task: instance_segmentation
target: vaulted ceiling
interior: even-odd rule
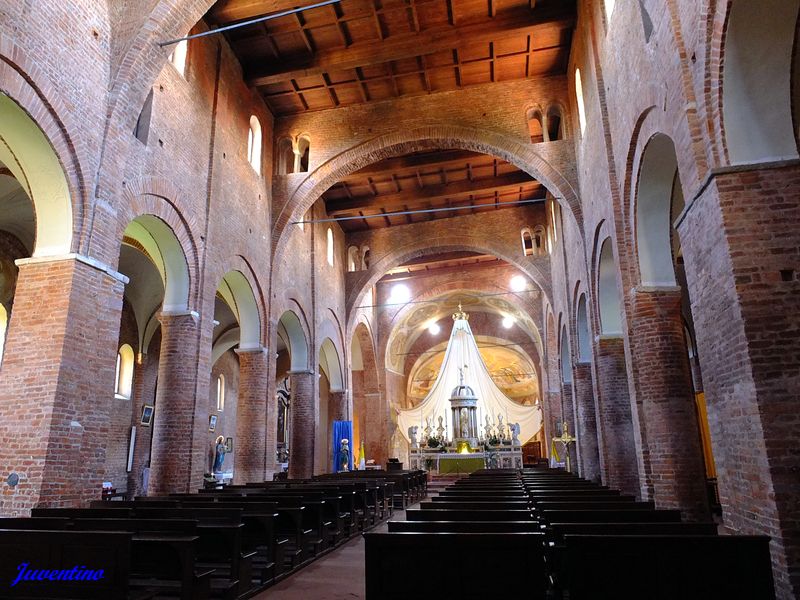
[[[473,85],[565,73],[576,16],[576,0],[345,0],[232,30],[224,34],[242,64],[247,82],[258,90],[276,116],[458,89]],[[206,16],[212,27],[224,26],[299,6],[307,6],[319,3],[299,0],[219,0]]]

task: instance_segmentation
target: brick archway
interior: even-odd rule
[[[506,248],[495,240],[490,240],[474,235],[466,235],[458,231],[450,231],[436,238],[417,239],[404,246],[393,248],[382,256],[373,255],[369,270],[357,272],[358,276],[348,288],[345,305],[348,317],[347,330],[352,330],[358,313],[357,309],[366,293],[387,271],[396,266],[415,258],[437,253],[456,251],[472,251],[497,256],[518,269],[534,282],[540,289],[545,299],[550,297],[549,275],[540,270],[535,261],[529,259],[519,260],[511,254],[511,248]]]
[[[557,199],[567,214],[574,222],[579,231],[583,232],[583,219],[578,193],[572,182],[531,145],[521,143],[499,133],[454,125],[436,125],[400,131],[372,139],[343,152],[320,166],[308,175],[279,208],[275,215],[272,235],[274,262],[279,261],[288,239],[287,226],[307,211],[323,193],[338,181],[361,168],[381,160],[414,152],[450,149],[462,149],[496,156],[513,164],[543,183]]]

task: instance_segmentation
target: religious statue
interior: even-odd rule
[[[413,448],[418,448],[419,446],[417,439],[417,433],[420,427],[416,426],[412,426],[408,428],[408,433],[412,449]]]
[[[432,419],[430,416],[426,417],[426,426],[424,430],[424,438],[422,438],[426,440],[429,439],[432,435],[433,430],[432,423]]]
[[[466,408],[462,408],[460,412],[460,419],[461,437],[469,437],[470,434],[469,429],[469,419],[468,412]]]
[[[216,440],[215,451],[215,455],[213,469],[213,473],[217,473],[222,472],[222,467],[224,460],[224,456],[227,451],[223,436],[219,436]]]
[[[437,436],[439,440],[444,440],[444,435],[445,429],[443,425],[443,416],[439,415],[441,416],[438,416],[438,422],[439,424],[437,428]]]
[[[498,426],[497,424],[498,437],[501,441],[505,439],[506,435],[505,434],[505,426],[503,423],[503,419],[502,414],[498,414]]]
[[[520,444],[519,436],[520,432],[520,424],[518,422],[509,425],[512,437],[512,446],[519,446]]]
[[[488,413],[485,417],[485,425],[484,429],[485,433],[485,439],[488,440],[492,437],[492,425]]]
[[[349,440],[345,438],[341,440],[341,444],[339,452],[338,465],[339,465],[338,472],[349,471],[350,452],[349,445]]]

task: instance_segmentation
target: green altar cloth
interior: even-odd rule
[[[461,455],[455,456],[451,455],[446,458],[440,457],[438,463],[438,474],[447,474],[454,473],[458,474],[465,473],[471,473],[485,467],[485,461],[483,457],[471,457],[468,455]]]

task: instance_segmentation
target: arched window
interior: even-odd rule
[[[2,364],[5,341],[8,322],[8,315],[4,305],[0,304],[0,364]]]
[[[334,266],[334,236],[331,228],[329,227],[327,230],[327,261],[330,266]]]
[[[606,21],[609,24],[614,10],[615,4],[615,0],[604,0],[604,5]]]
[[[581,135],[583,136],[587,124],[586,117],[584,99],[582,80],[581,72],[579,68],[576,68],[575,73],[575,90]]]
[[[544,141],[544,133],[541,112],[534,109],[528,110],[527,120],[531,143],[539,143]]]
[[[134,352],[130,345],[125,344],[120,347],[118,352],[116,365],[115,392],[115,397],[123,399],[131,399],[134,364]]]
[[[249,162],[258,175],[261,173],[261,160],[262,138],[262,131],[260,123],[256,116],[251,116],[248,137],[248,147],[247,156]]]
[[[291,140],[286,137],[279,142],[278,151],[278,156],[277,175],[285,175],[292,174],[294,171],[295,156]]]
[[[619,335],[622,331],[622,319],[621,315],[622,305],[620,292],[616,277],[616,267],[613,254],[611,239],[606,237],[601,247],[599,264],[598,283],[600,323],[600,328],[603,334]]]
[[[224,375],[220,374],[217,378],[216,400],[217,404],[217,411],[220,412],[224,411],[225,401],[225,380]]]
[[[298,141],[296,157],[295,172],[308,172],[309,167],[310,149],[310,139],[305,136],[301,136]]]
[[[534,228],[533,235],[533,256],[542,256],[547,254],[545,229],[542,225],[538,225]]]
[[[185,76],[185,72],[188,49],[188,40],[182,40],[176,44],[174,50],[169,56],[170,63],[177,69],[181,76]]]
[[[547,141],[555,141],[564,139],[563,128],[563,122],[560,108],[557,106],[551,106],[547,112]]]
[[[358,248],[355,246],[350,246],[348,249],[348,259],[347,268],[348,272],[354,272],[359,269],[359,265]]]
[[[532,237],[530,231],[527,229],[523,229],[521,233],[523,253],[524,256],[530,256],[534,255],[534,246]]]

